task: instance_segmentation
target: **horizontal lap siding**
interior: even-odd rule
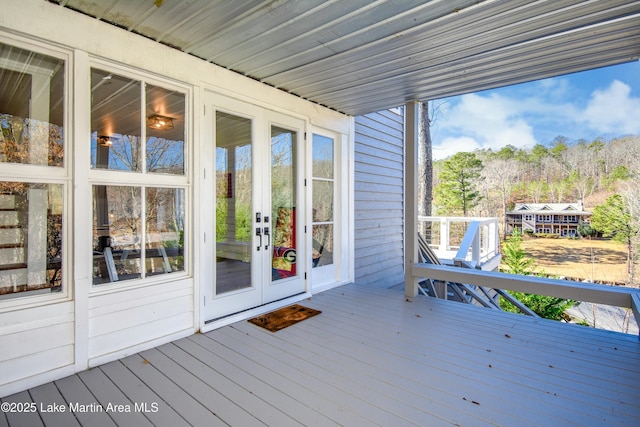
[[[404,121],[402,109],[393,109],[356,117],[355,122],[355,162],[354,166],[355,234],[355,278],[357,283],[375,287],[390,287],[402,281],[403,275],[403,230],[404,184],[403,172],[404,164],[404,149],[403,145]]]
[[[64,302],[55,304],[0,313],[0,396],[6,395],[9,390],[14,389],[12,383],[26,380],[30,378],[46,374],[52,371],[74,364],[74,308],[72,302]]]
[[[152,286],[122,291],[109,294],[91,296],[89,302],[89,357],[94,360],[109,354],[130,354],[129,349],[183,332],[187,335],[193,332],[193,283],[191,278]]]

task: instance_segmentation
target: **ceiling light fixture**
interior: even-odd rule
[[[160,115],[152,115],[147,118],[147,127],[160,130],[167,130],[173,128],[173,119],[169,117]]]
[[[112,145],[112,141],[110,136],[103,135],[99,135],[97,138],[97,141],[99,145],[105,147],[109,147]]]

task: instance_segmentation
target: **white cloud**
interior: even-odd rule
[[[640,134],[640,98],[633,96],[630,86],[618,80],[613,80],[608,87],[589,93],[572,84],[568,78],[553,78],[535,82],[529,86],[523,86],[477,94],[469,94],[454,98],[440,105],[441,114],[437,116],[432,132],[434,159],[442,159],[460,151],[470,151],[489,148],[496,151],[507,145],[528,149],[538,143],[549,143],[555,136],[564,135],[570,139],[591,138],[607,134],[615,136],[629,134]]]
[[[617,80],[614,80],[609,87],[603,90],[597,90],[593,91],[586,107],[583,112],[583,119],[589,127],[598,132],[606,133],[625,134],[640,133],[640,98],[635,98],[631,96],[631,87],[624,83]]]
[[[474,138],[463,136],[464,137],[450,138],[445,138],[440,144],[432,146],[432,155],[435,160],[443,159],[453,155],[458,152],[471,152],[482,147]]]
[[[460,97],[460,102],[448,108],[446,115],[446,122],[438,125],[437,132],[446,135],[440,143],[434,144],[433,153],[435,159],[440,159],[460,151],[471,151],[481,148],[499,149],[509,144],[520,148],[531,146],[537,143],[533,135],[533,129],[522,117],[522,105],[518,101],[495,94],[484,96],[471,94]]]

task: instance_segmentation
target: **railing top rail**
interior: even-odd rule
[[[478,222],[482,224],[487,223],[497,222],[500,220],[496,217],[466,217],[444,216],[423,216],[419,215],[418,218],[419,221],[440,221],[444,219],[448,221],[455,222]]]
[[[412,271],[413,277],[428,278],[459,283],[464,283],[482,286],[550,296],[628,308],[634,308],[634,300],[640,298],[640,289],[625,287],[619,287],[597,284],[536,277],[467,269],[442,265],[414,264]]]

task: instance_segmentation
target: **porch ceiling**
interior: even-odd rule
[[[640,1],[620,0],[535,0],[396,0],[300,1],[216,0],[117,0],[98,2],[79,0],[47,0],[110,23],[299,96],[346,113],[356,115],[397,106],[412,100],[434,99],[636,60],[640,57]]]

